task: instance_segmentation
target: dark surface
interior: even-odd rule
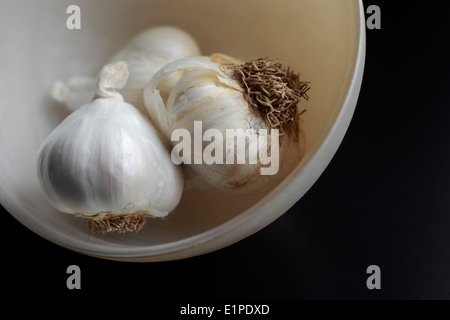
[[[22,296],[28,293],[51,292],[56,295],[83,296],[88,299],[120,293],[131,295],[141,292],[150,300],[161,298],[198,299],[214,298],[291,299],[450,299],[450,99],[449,32],[450,4],[419,5],[412,2],[366,1],[366,4],[379,4],[382,11],[382,30],[367,30],[367,57],[362,89],[354,117],[342,144],[332,161],[318,181],[301,200],[284,215],[265,229],[238,243],[213,253],[180,261],[142,264],[111,262],[77,254],[46,241],[24,227],[5,211],[1,213],[2,273],[3,292],[16,293]],[[73,264],[80,266],[82,273],[82,291],[69,291],[66,287],[66,268]],[[366,286],[366,268],[373,264],[381,267],[381,290],[369,291]]]

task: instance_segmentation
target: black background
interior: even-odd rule
[[[263,230],[227,248],[205,255],[179,261],[141,264],[114,262],[89,257],[69,251],[43,239],[24,227],[2,208],[0,241],[2,245],[1,276],[1,290],[9,294],[42,296],[43,292],[57,296],[82,297],[89,301],[101,296],[144,296],[147,301],[178,299],[187,303],[199,299],[354,299],[450,299],[450,92],[449,38],[450,5],[446,2],[376,1],[365,1],[365,6],[375,4],[381,7],[381,30],[367,30],[366,64],[361,92],[352,122],[338,152],[317,182],[300,201],[285,214]],[[82,290],[68,290],[66,286],[66,268],[73,264],[80,266],[82,273]],[[381,290],[368,290],[366,286],[366,268],[374,264],[381,267]]]

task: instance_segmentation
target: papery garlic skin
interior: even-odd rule
[[[95,89],[97,81],[97,78],[79,76],[75,76],[70,78],[66,81],[57,81],[53,86],[51,93],[51,97],[58,102],[65,104],[70,111],[74,111],[93,99],[95,93]]]
[[[169,151],[152,125],[135,107],[123,101],[121,95],[114,90],[124,85],[122,73],[127,63],[119,62],[105,67],[100,75],[96,98],[75,111],[53,130],[44,142],[39,152],[38,161],[38,175],[44,194],[53,206],[63,212],[88,216],[112,214],[117,215],[129,214],[138,212],[155,217],[163,217],[173,211],[180,201],[183,189],[183,176],[180,167],[173,164],[170,158]]]
[[[221,65],[225,63],[238,63],[235,59],[222,55],[215,55],[211,57],[199,57],[182,59],[171,63],[162,68],[150,81],[144,92],[144,99],[148,112],[153,123],[172,145],[177,145],[177,141],[172,141],[172,133],[176,130],[182,128],[187,129],[194,137],[194,121],[202,121],[203,132],[209,129],[218,129],[225,138],[227,129],[251,129],[258,133],[260,129],[269,131],[269,126],[262,116],[249,107],[241,87]],[[261,175],[262,163],[253,164],[249,161],[245,164],[225,164],[225,158],[222,164],[192,164],[184,165],[186,185],[204,189],[213,188],[222,191],[241,194],[257,194],[269,191],[274,187],[299,163],[304,151],[303,135],[300,130],[297,136],[283,136],[279,150],[280,170],[275,176],[267,176]],[[173,88],[167,100],[161,97],[158,87],[159,82],[167,76],[182,69],[185,73]],[[269,154],[271,149],[271,138],[267,135],[266,144],[262,146],[267,148]],[[224,157],[234,145],[227,142],[224,152]],[[257,139],[258,135],[252,135],[246,146],[247,152],[252,139]],[[203,148],[209,144],[204,142]]]
[[[199,46],[194,38],[186,32],[178,28],[170,26],[156,26],[148,29],[138,34],[107,62],[112,63],[116,61],[125,61],[128,63],[129,77],[126,86],[119,91],[122,95],[125,101],[131,104],[137,108],[142,112],[146,112],[142,97],[143,89],[147,83],[160,68],[170,62],[183,58],[200,55],[200,50]],[[57,101],[65,104],[71,111],[75,110],[87,102],[91,100],[94,95],[96,79],[85,77],[75,76],[63,81],[58,81],[54,86],[51,93],[52,97]],[[162,95],[167,97],[173,86],[181,76],[181,74],[173,74],[165,80],[160,88]]]

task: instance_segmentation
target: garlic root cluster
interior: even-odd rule
[[[39,179],[45,195],[51,204],[60,211],[87,218],[92,232],[139,231],[148,217],[164,217],[176,208],[181,198],[184,187],[211,189],[243,195],[264,193],[272,189],[298,164],[303,155],[305,143],[297,104],[303,98],[307,99],[308,84],[302,81],[289,69],[284,69],[279,61],[260,59],[244,62],[222,54],[202,56],[195,40],[182,30],[170,27],[154,27],[140,34],[110,60],[96,79],[85,77],[73,77],[64,82],[58,81],[52,89],[52,97],[74,111],[46,139],[39,153],[38,164]],[[199,125],[202,141],[192,149],[204,155],[209,153],[215,161],[200,161],[186,149],[180,152],[177,135],[180,131],[195,139]],[[235,139],[224,141],[229,129],[246,133],[240,145],[242,154],[236,153]],[[272,167],[276,170],[265,175]],[[255,145],[260,149],[255,154]]]

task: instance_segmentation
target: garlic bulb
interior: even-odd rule
[[[167,26],[159,26],[150,28],[140,33],[136,36],[121,50],[110,59],[108,63],[122,60],[127,62],[130,76],[125,87],[119,91],[122,95],[125,101],[135,106],[142,112],[146,112],[143,102],[142,95],[143,89],[147,83],[152,77],[161,67],[170,62],[187,57],[200,55],[200,50],[198,45],[194,38],[184,31],[175,27]],[[63,103],[71,110],[75,110],[87,102],[91,100],[95,92],[96,79],[85,77],[76,76],[64,81],[57,81],[53,87],[51,94],[56,101]],[[164,81],[161,87],[161,94],[167,96],[176,81],[180,78],[181,74],[175,74]]]
[[[167,147],[149,121],[133,106],[125,102],[116,89],[122,88],[126,83],[128,75],[126,62],[122,61],[104,66],[99,75],[95,99],[75,111],[51,132],[41,147],[38,158],[38,176],[45,195],[51,204],[58,210],[88,218],[91,230],[100,232],[138,230],[143,226],[146,217],[165,217],[179,204],[183,189],[183,178],[181,168],[172,163]]]
[[[278,184],[299,162],[303,155],[305,143],[299,120],[300,115],[297,104],[302,96],[307,98],[308,83],[298,81],[300,79],[289,70],[285,70],[278,61],[260,59],[243,63],[232,58],[221,54],[215,54],[210,57],[199,57],[183,59],[167,64],[151,79],[144,92],[144,100],[151,119],[160,132],[173,144],[172,158],[175,162],[184,164],[186,182],[188,186],[200,188],[213,188],[223,191],[242,194],[256,194],[268,191]],[[181,70],[186,72],[175,85],[167,99],[163,98],[158,89],[159,83],[166,77]]]

